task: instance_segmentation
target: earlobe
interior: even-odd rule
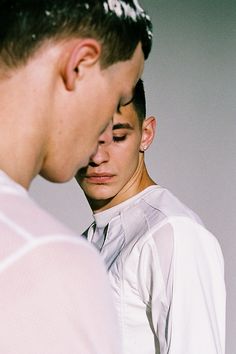
[[[140,147],[140,152],[144,152],[151,144],[153,140],[155,135],[156,125],[156,121],[155,117],[151,116],[151,117],[146,118],[143,123],[142,130],[142,137]]]
[[[65,85],[67,90],[72,91],[75,89],[76,84],[77,80],[80,80],[85,74],[87,69],[91,68],[94,65],[100,60],[101,52],[101,44],[94,39],[78,39],[72,41],[69,48],[65,49],[67,50],[64,61],[63,60],[62,66],[63,66],[61,71]]]

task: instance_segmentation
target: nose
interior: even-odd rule
[[[95,167],[93,166],[97,166],[103,163],[108,161],[109,155],[107,149],[107,148],[112,141],[113,137],[112,132],[112,125],[113,127],[112,121],[111,121],[104,131],[105,132],[102,132],[100,136],[99,136],[97,149],[95,153],[90,157],[90,160],[89,165]]]
[[[89,165],[93,167],[101,165],[103,163],[108,161],[109,157],[109,155],[107,149],[107,144],[104,144],[102,141],[101,143],[99,142],[97,149],[97,150],[90,158],[90,160]]]
[[[113,138],[113,133],[112,129],[113,127],[113,123],[111,119],[109,123],[107,126],[104,131],[100,134],[98,141],[98,144],[103,144],[103,145],[105,144],[106,145],[111,143]]]

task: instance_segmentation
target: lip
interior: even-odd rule
[[[87,180],[91,183],[95,183],[97,184],[102,183],[106,183],[111,181],[114,176],[113,174],[105,173],[93,173],[91,174],[85,175],[85,179]]]

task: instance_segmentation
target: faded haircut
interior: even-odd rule
[[[132,104],[135,111],[139,120],[141,126],[146,116],[146,102],[144,86],[142,79],[141,80],[140,78],[135,87],[134,92],[133,98],[131,104]]]
[[[124,61],[131,58],[139,42],[141,42],[145,60],[148,56],[152,45],[152,25],[149,17],[141,7],[137,0],[0,0],[0,65],[3,64],[8,68],[14,68],[26,64],[28,59],[47,41],[58,41],[76,37],[83,38],[93,38],[97,40],[102,44],[101,67],[105,68],[119,61]]]

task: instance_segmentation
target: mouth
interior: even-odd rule
[[[114,176],[114,175],[107,173],[94,173],[92,174],[88,174],[83,177],[88,181],[88,182],[97,184],[101,184],[110,182]]]

